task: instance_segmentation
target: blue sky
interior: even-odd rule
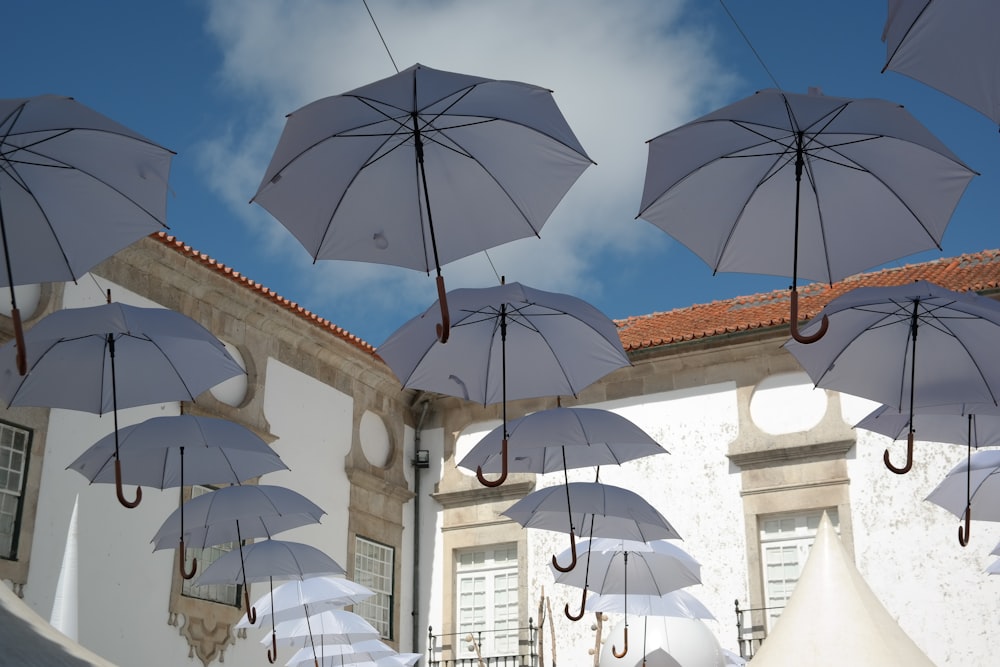
[[[952,99],[894,72],[880,73],[886,53],[880,38],[887,8],[884,0],[725,0],[727,6],[767,67],[761,65],[720,3],[712,0],[367,0],[398,67],[415,64],[547,86],[596,165],[585,171],[540,234],[444,267],[448,288],[496,284],[493,266],[510,281],[576,295],[617,319],[745,294],[787,288],[787,278],[723,274],[714,275],[700,259],[647,222],[635,219],[643,185],[647,140],[682,123],[775,84],[792,93],[814,86],[841,97],[879,97],[903,104],[981,176],[972,181],[944,237],[943,248],[896,262],[912,262],[1000,247],[995,229],[1000,193],[1000,134],[989,120]],[[396,72],[361,0],[175,0],[168,2],[45,0],[14,0],[6,6],[4,98],[53,93],[71,96],[175,151],[167,221],[176,237],[376,345],[435,300],[434,279],[409,270],[351,262],[313,261],[288,231],[261,208],[250,203],[281,131],[284,115],[315,99],[342,92]]]

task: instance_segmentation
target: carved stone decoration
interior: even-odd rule
[[[206,667],[218,657],[219,662],[224,662],[224,654],[229,645],[235,645],[235,639],[232,630],[232,624],[220,622],[214,623],[207,619],[198,617],[185,616],[183,626],[179,629],[179,633],[186,638],[190,647],[189,657],[197,656]]]
[[[203,600],[183,595],[183,581],[179,573],[178,555],[176,549],[172,565],[172,579],[170,599],[168,611],[168,624],[174,626],[180,624],[179,635],[185,638],[189,646],[189,658],[197,656],[206,667],[214,660],[224,662],[225,649],[236,643],[237,635],[233,628],[243,615],[242,607]],[[185,487],[180,496],[181,501],[189,500],[191,496],[191,487]]]

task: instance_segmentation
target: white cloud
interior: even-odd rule
[[[712,56],[713,34],[680,23],[685,5],[681,0],[548,0],[484,0],[470,3],[457,0],[369,0],[368,4],[400,70],[418,61],[430,67],[490,77],[517,80],[548,87],[586,150],[595,161],[566,196],[537,239],[526,239],[489,251],[497,271],[514,280],[544,289],[573,293],[584,298],[601,293],[600,256],[610,250],[621,256],[648,252],[650,243],[666,248],[667,236],[634,219],[642,189],[647,140],[726,101],[733,82]],[[245,114],[228,134],[202,147],[201,159],[213,187],[273,253],[289,256],[291,267],[308,274],[310,304],[338,303],[346,326],[356,317],[389,317],[401,324],[400,312],[413,315],[435,298],[433,281],[411,271],[347,262],[323,262],[313,267],[292,236],[262,210],[245,204],[256,188],[282,128],[284,115],[308,102],[390,76],[395,71],[362,2],[312,0],[218,0],[210,3],[208,30],[224,54],[220,80],[233,97],[246,100]],[[444,267],[448,287],[496,284],[492,267],[482,254]]]

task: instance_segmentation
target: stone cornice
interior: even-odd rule
[[[348,480],[351,484],[367,490],[387,496],[400,503],[405,503],[411,500],[415,494],[407,487],[401,486],[372,473],[353,466],[346,466],[345,470]]]
[[[533,490],[535,486],[534,480],[524,482],[510,482],[494,488],[486,487],[434,493],[432,497],[440,503],[444,509],[453,509],[453,508],[505,501],[513,501],[521,499]]]
[[[855,440],[839,440],[835,441],[751,450],[739,453],[726,454],[732,463],[744,470],[768,467],[810,460],[843,458],[855,444]]]

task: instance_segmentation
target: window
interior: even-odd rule
[[[374,591],[375,595],[354,605],[354,612],[361,616],[378,630],[382,639],[392,639],[394,548],[356,536],[355,547],[354,580]]]
[[[470,633],[479,644],[482,657],[517,656],[519,623],[518,604],[518,566],[516,545],[504,545],[486,549],[464,551],[456,553],[457,626],[460,645],[465,643],[465,650],[474,653],[474,647],[463,639]]]
[[[195,586],[196,577],[190,580],[184,580],[182,586],[182,595],[203,600],[239,607],[241,603],[242,586],[235,584],[214,584],[203,586]],[[199,574],[205,571],[208,566],[227,553],[238,546],[235,542],[203,548],[187,548],[185,556],[185,569],[190,572],[192,559],[197,557]],[[192,486],[191,491],[191,499],[206,493],[213,492],[213,488],[205,486]]]
[[[31,431],[0,421],[0,558],[16,560],[21,516],[23,505],[23,495],[31,443]]]
[[[815,537],[823,510],[813,512],[773,516],[760,518],[760,537],[764,575],[765,606],[768,632],[772,631],[796,585]],[[827,511],[834,528],[838,527],[838,518],[835,508]]]

